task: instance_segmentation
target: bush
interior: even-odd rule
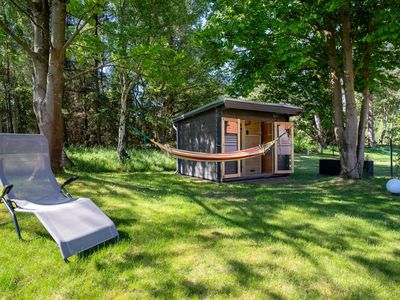
[[[302,132],[300,131],[294,135],[294,151],[297,153],[303,153],[307,151],[308,149],[310,152],[314,152],[318,150],[317,149],[311,138]]]

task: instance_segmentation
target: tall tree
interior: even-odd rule
[[[127,139],[127,123],[132,117],[132,104],[136,104],[135,115],[139,116],[143,108],[147,110],[143,120],[136,120],[137,124],[142,124],[144,128],[153,126],[145,126],[146,122],[158,128],[157,133],[163,132],[166,126],[158,126],[168,120],[179,105],[184,105],[179,101],[183,94],[188,92],[188,88],[193,87],[198,83],[196,79],[203,75],[203,79],[207,79],[205,67],[200,73],[199,63],[195,58],[197,54],[194,45],[188,46],[188,33],[193,31],[192,27],[198,22],[200,13],[206,6],[202,6],[202,1],[187,2],[175,0],[163,1],[129,1],[119,0],[110,5],[110,14],[113,16],[106,25],[109,36],[107,40],[112,54],[109,58],[115,61],[112,71],[113,76],[119,80],[118,90],[120,98],[120,105],[118,141],[117,149],[120,160],[124,160],[128,157],[126,149]],[[199,93],[192,89],[194,98]],[[209,81],[205,80],[203,84]]]
[[[67,0],[28,0],[23,3],[10,0],[2,3],[6,7],[12,6],[25,18],[31,22],[32,30],[31,36],[26,36],[19,30],[13,26],[13,20],[9,18],[10,15],[6,9],[3,15],[0,19],[0,28],[20,46],[32,60],[34,72],[33,79],[33,105],[40,132],[48,138],[50,153],[52,167],[54,171],[59,171],[62,167],[62,156],[64,137],[62,105],[64,86],[64,67],[66,50],[80,33],[90,19],[88,16],[96,6],[92,4],[89,10],[84,12],[77,20],[75,29],[66,40]],[[78,1],[72,4],[77,5]]]
[[[329,90],[332,100],[333,123],[335,136],[340,152],[342,176],[346,178],[361,178],[364,160],[365,131],[368,114],[373,79],[382,78],[382,70],[376,67],[376,61],[386,64],[389,60],[394,68],[398,62],[381,53],[383,49],[398,46],[399,37],[397,33],[400,28],[398,3],[381,1],[366,1],[356,2],[332,0],[321,3],[315,3],[311,1],[263,1],[235,2],[222,0],[214,3],[214,11],[207,26],[213,45],[227,50],[226,61],[233,62],[235,74],[243,74],[247,78],[254,73],[254,68],[262,68],[273,74],[277,68],[284,71],[297,71],[300,78],[310,70],[315,74],[324,74],[324,69],[329,71]],[[356,92],[362,93],[361,110],[357,110]],[[263,57],[256,53],[264,53]],[[258,80],[257,76],[252,79]]]

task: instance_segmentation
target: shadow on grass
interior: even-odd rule
[[[258,274],[249,266],[237,260],[229,260],[228,263],[239,284],[244,287],[249,286],[250,282],[253,281],[261,280],[262,276]]]
[[[380,259],[375,259],[369,258],[362,256],[351,256],[351,258],[371,271],[375,273],[380,273],[394,281],[399,282],[400,282],[400,271],[399,273],[400,264],[398,260]]]
[[[150,267],[165,273],[171,272],[171,259],[180,254],[168,251],[162,247],[157,253],[135,249],[135,245],[151,244],[152,238],[175,241],[178,237],[207,249],[217,250],[221,240],[230,239],[260,243],[280,243],[288,246],[316,269],[321,277],[332,286],[336,285],[320,258],[309,250],[310,244],[331,254],[336,254],[345,256],[372,273],[378,273],[386,279],[400,284],[400,269],[396,261],[400,256],[400,249],[392,252],[393,259],[372,259],[362,254],[364,250],[354,245],[378,246],[386,240],[374,229],[380,227],[396,231],[400,231],[400,221],[398,217],[400,203],[385,193],[384,184],[385,178],[377,178],[359,181],[343,181],[335,178],[316,176],[318,158],[309,158],[310,162],[299,169],[299,173],[291,177],[287,185],[261,186],[252,186],[244,184],[218,184],[192,180],[167,173],[143,173],[121,174],[116,178],[109,174],[92,174],[83,178],[87,196],[97,199],[97,188],[113,197],[113,206],[102,200],[99,206],[105,206],[107,212],[117,225],[118,229],[127,235],[121,239],[133,244],[118,260],[96,262],[96,268],[102,270],[111,267],[117,272],[143,267]],[[232,296],[234,289],[227,285],[218,290],[207,284],[179,276],[171,278],[161,278],[157,287],[147,287],[153,297],[173,298],[173,291],[180,290],[190,297],[209,297],[216,294]],[[307,279],[283,266],[263,263],[251,265],[238,260],[230,259],[226,263],[239,286],[262,288],[256,283],[264,278],[256,271],[261,268],[282,271],[289,276],[296,286],[302,286]],[[136,200],[160,207],[173,204],[177,214],[162,224],[158,223],[143,222]],[[198,218],[209,218],[203,222],[194,222],[193,217],[186,219],[185,215],[179,216],[180,205],[192,205],[194,210],[200,211]],[[313,218],[330,223],[341,222],[342,218],[350,223],[337,224],[339,231],[330,231],[329,227],[319,226],[313,222]],[[371,296],[372,290],[360,288],[353,296]],[[375,226],[366,228],[357,227],[352,220],[358,220]],[[285,222],[280,219],[287,211],[296,215]],[[266,290],[265,294],[273,298],[281,298],[279,294]],[[220,232],[215,227],[233,229],[231,234]],[[310,289],[308,296],[320,296],[318,291]],[[176,198],[178,203],[168,203],[170,198]],[[212,229],[211,233],[204,234],[204,230]],[[115,209],[119,205],[124,205],[124,208]]]

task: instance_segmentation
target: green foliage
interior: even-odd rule
[[[66,39],[70,37],[79,25],[86,24],[75,41],[67,50],[67,59],[65,71],[66,85],[63,110],[66,127],[67,145],[98,146],[114,147],[117,142],[121,97],[126,81],[138,80],[128,94],[128,123],[163,141],[173,141],[174,135],[170,121],[171,117],[207,103],[224,94],[253,98],[260,101],[292,103],[303,107],[304,112],[296,122],[296,128],[312,138],[315,143],[320,142],[314,116],[319,116],[324,130],[323,143],[330,144],[333,140],[331,93],[324,30],[332,24],[340,38],[340,12],[346,0],[315,1],[233,1],[229,0],[205,1],[201,0],[189,1],[170,0],[166,1],[70,0],[67,5]],[[400,4],[395,1],[366,1],[350,2],[350,6],[357,93],[361,91],[366,82],[362,77],[363,60],[366,42],[372,42],[373,50],[368,69],[371,75],[367,82],[374,96],[376,123],[380,134],[385,112],[389,112],[387,120],[387,130],[397,143],[400,138],[399,97],[398,93],[400,52],[399,21]],[[20,132],[36,132],[37,126],[31,103],[31,61],[4,31],[0,29],[0,80],[0,107],[20,114]],[[30,11],[28,3],[5,0],[0,4],[0,17],[26,44],[31,45],[32,25],[26,13]],[[11,80],[5,82],[6,57],[11,64]],[[367,34],[367,19],[374,16],[375,30]],[[5,130],[9,122],[5,113],[0,118],[0,129]],[[128,144],[134,145],[138,140],[128,134]],[[10,91],[11,105],[6,106],[6,91]],[[305,148],[298,141],[296,149]],[[68,80],[84,72],[73,80]]]
[[[170,121],[173,115],[187,111],[213,100],[223,93],[223,85],[211,75],[207,61],[202,58],[202,50],[195,35],[194,30],[207,7],[203,1],[191,2],[171,0],[160,3],[156,1],[110,1],[97,16],[97,34],[93,35],[95,22],[91,20],[77,41],[70,49],[68,55],[73,64],[71,77],[89,65],[106,64],[106,68],[101,68],[96,77],[101,77],[101,93],[96,86],[94,72],[83,78],[68,83],[67,90],[80,90],[81,95],[75,98],[69,93],[66,109],[76,116],[80,108],[72,103],[79,102],[85,107],[82,122],[92,129],[90,135],[95,136],[94,125],[100,121],[103,131],[107,132],[107,145],[114,145],[116,140],[121,97],[131,82],[132,86],[128,92],[128,123],[162,140],[170,140],[174,135]],[[71,139],[72,144],[92,145],[94,138],[85,138],[85,142],[79,139],[89,134],[76,134],[82,126],[75,128],[75,123],[69,119],[67,124],[74,132]]]
[[[8,39],[4,39],[5,43],[0,43],[0,128],[0,132],[16,132],[20,133],[25,132],[35,132],[37,127],[35,118],[32,109],[32,97],[31,82],[30,78],[31,74],[30,64],[26,64],[27,58],[25,53]]]
[[[315,152],[317,151],[316,146],[312,139],[303,132],[301,131],[297,131],[294,137],[294,149],[295,153],[306,153],[308,150],[311,154],[311,152]]]
[[[261,1],[222,1],[215,1],[207,23],[203,31],[202,37],[210,55],[216,56],[215,62],[216,68],[223,68],[231,74],[229,90],[231,94],[254,97],[267,102],[287,102],[305,107],[299,127],[317,141],[318,136],[313,117],[319,115],[326,133],[325,143],[330,143],[333,139],[331,94],[325,32],[329,28],[335,28],[337,36],[337,48],[340,49],[340,13],[347,1]],[[356,76],[356,88],[359,93],[366,84],[375,93],[378,85],[386,86],[394,81],[389,72],[399,66],[399,4],[393,1],[362,1],[360,2],[350,2],[351,26],[353,38],[355,72]],[[372,54],[368,62],[369,80],[362,78],[361,70],[365,63],[366,41],[371,42]],[[368,20],[372,15],[375,29],[368,34]]]

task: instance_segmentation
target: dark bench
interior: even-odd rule
[[[340,160],[332,159],[320,159],[319,162],[319,174],[322,175],[336,176],[340,175],[341,168],[340,164]],[[364,174],[371,176],[373,176],[374,170],[374,162],[370,160],[365,160],[364,163]]]

